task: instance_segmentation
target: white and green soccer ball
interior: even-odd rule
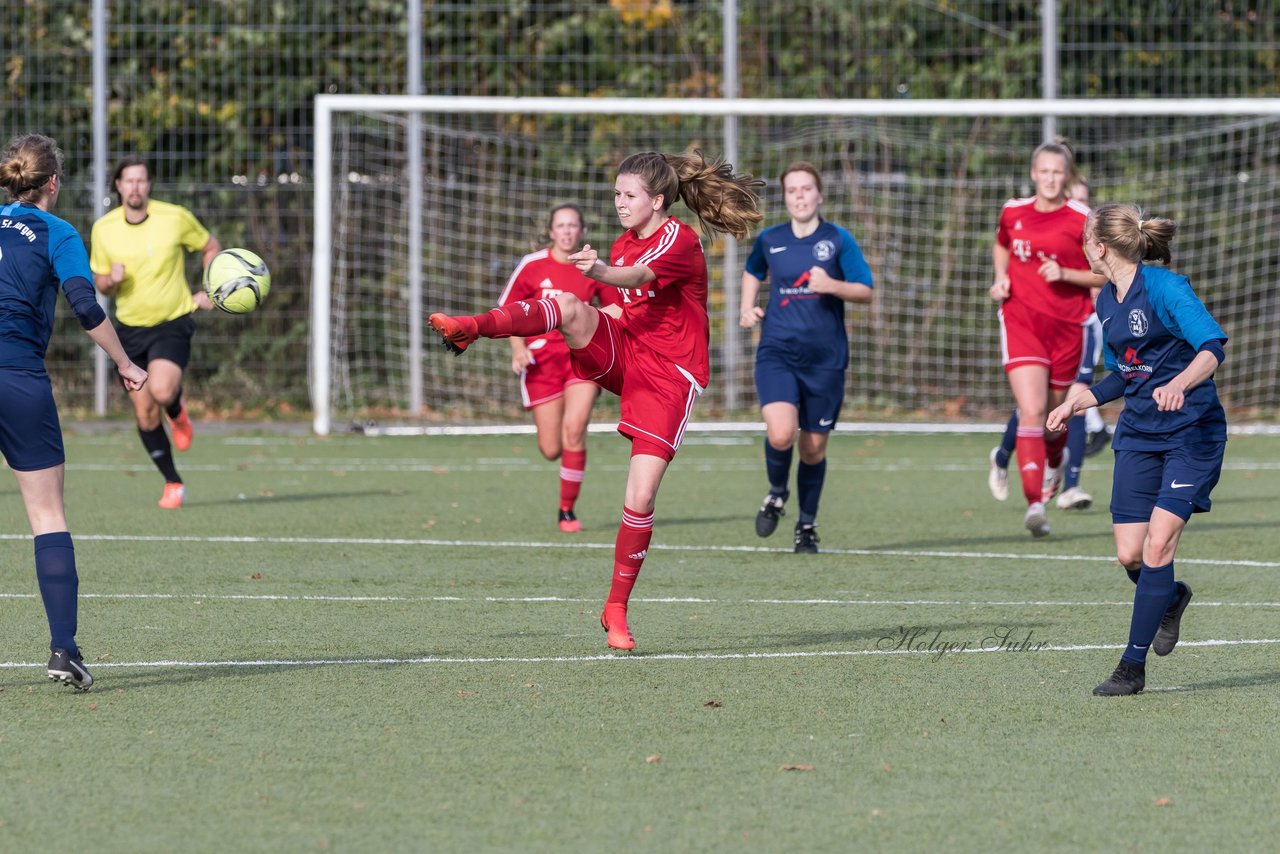
[[[233,314],[244,314],[254,311],[266,297],[269,291],[271,279],[270,273],[264,261],[254,252],[241,248],[229,248],[218,253],[205,270],[204,285],[213,305],[225,312]]]

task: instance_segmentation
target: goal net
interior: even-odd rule
[[[1043,101],[689,101],[323,96],[317,99],[312,393],[318,433],[371,421],[408,425],[492,425],[526,423],[506,342],[481,342],[457,359],[444,351],[424,320],[429,312],[480,313],[492,307],[522,256],[544,245],[546,214],[555,203],[575,202],[586,211],[589,242],[606,250],[621,231],[611,205],[614,168],[630,152],[704,150],[770,182],[762,194],[767,226],[788,219],[776,177],[794,159],[812,162],[824,173],[824,217],[852,231],[875,274],[875,300],[846,310],[852,348],[843,420],[989,421],[1003,418],[1013,404],[1000,364],[996,307],[987,296],[995,223],[1004,200],[1030,194],[1029,155],[1042,138]],[[1094,203],[1137,202],[1149,213],[1179,221],[1172,268],[1185,274],[1232,338],[1218,377],[1224,400],[1238,417],[1272,417],[1280,401],[1274,366],[1280,363],[1280,300],[1276,297],[1280,107],[1276,101],[1052,101],[1058,132],[1073,142]],[[706,243],[711,282],[712,384],[695,409],[695,421],[756,419],[752,373],[755,334],[737,329],[738,281],[754,235],[739,245],[724,235]],[[680,203],[671,212],[689,221],[693,215]]]

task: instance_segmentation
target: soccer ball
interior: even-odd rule
[[[251,312],[259,306],[267,295],[270,287],[271,277],[265,262],[254,252],[241,248],[231,248],[219,252],[204,271],[204,286],[214,306],[227,313],[242,314]]]

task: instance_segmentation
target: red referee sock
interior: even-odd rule
[[[485,314],[474,316],[479,336],[490,338],[502,338],[514,336],[527,337],[546,333],[558,327],[561,318],[559,305],[554,299],[540,299],[542,300],[518,301],[491,310]]]
[[[653,513],[641,514],[624,506],[622,519],[615,544],[615,563],[610,592],[606,602],[626,605],[646,555],[652,537]]]
[[[579,451],[564,450],[561,455],[560,478],[560,509],[572,511],[580,493],[586,464],[587,451],[584,449]]]

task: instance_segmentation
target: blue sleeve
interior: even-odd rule
[[[50,261],[65,293],[68,302],[83,328],[87,330],[94,329],[106,319],[106,314],[96,300],[88,258],[82,240],[70,225],[62,221],[50,222]]]
[[[1118,361],[1114,352],[1111,347],[1104,339],[1103,344],[1103,360],[1105,369],[1109,371],[1114,372],[1118,370]]]
[[[1164,271],[1165,275],[1151,277],[1147,285],[1148,298],[1161,321],[1172,332],[1198,350],[1209,340],[1226,341],[1228,337],[1192,290],[1186,277]]]
[[[762,282],[767,278],[768,270],[764,246],[764,233],[762,232],[757,238],[745,265],[745,271]]]
[[[859,283],[870,287],[874,287],[871,270],[856,240],[850,232],[842,227],[835,226],[841,238],[841,246],[839,258],[844,282]]]
[[[1097,401],[1099,406],[1123,396],[1126,385],[1124,378],[1120,373],[1114,372],[1109,374],[1089,389]]]

